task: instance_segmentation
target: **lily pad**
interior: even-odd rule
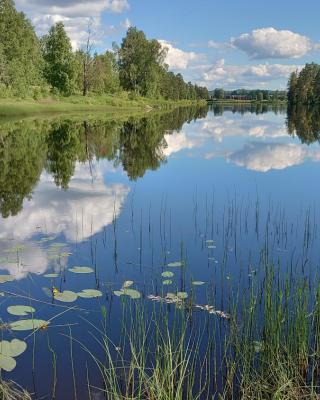
[[[94,272],[94,270],[92,268],[88,267],[83,267],[78,266],[71,268],[68,270],[74,273],[82,274],[86,274]]]
[[[177,262],[172,262],[166,265],[169,267],[181,267],[185,264],[181,261],[175,261]]]
[[[101,291],[93,289],[85,289],[81,292],[77,293],[79,297],[84,298],[95,298],[100,297],[104,294]]]
[[[14,357],[2,355],[0,352],[0,369],[2,369],[8,372],[11,372],[16,366],[16,360],[13,358]]]
[[[192,281],[192,285],[196,286],[200,286],[205,284],[205,282],[203,281]]]
[[[17,331],[35,330],[44,327],[46,327],[49,323],[48,321],[36,319],[24,319],[26,320],[21,320],[13,322],[9,325],[12,330]]]
[[[13,281],[15,280],[15,277],[12,275],[0,275],[0,283],[3,283]]]
[[[118,290],[120,291],[114,291],[114,294],[119,297],[123,295],[124,295],[124,291],[122,290]]]
[[[58,243],[54,243],[49,246],[52,248],[57,248],[66,247],[67,245],[67,243],[62,243],[56,242]]]
[[[178,291],[177,296],[179,299],[184,299],[188,298],[188,293],[184,292],[179,292]]]
[[[7,312],[12,315],[21,316],[26,316],[30,313],[34,313],[36,311],[33,307],[29,306],[19,305],[13,305],[15,306],[10,306],[7,308]]]
[[[128,296],[132,299],[139,299],[141,296],[139,291],[132,289],[124,289],[124,294]]]
[[[16,357],[20,355],[26,350],[27,346],[26,342],[23,341],[18,339],[13,339],[11,342],[7,341],[1,341],[0,344],[0,354],[4,356]]]
[[[128,288],[133,285],[134,282],[129,280],[128,280],[124,282],[122,287],[124,288]]]
[[[60,275],[57,273],[50,273],[52,274],[47,274],[43,275],[43,277],[48,278],[58,278]]]
[[[164,271],[161,275],[161,276],[166,278],[170,278],[174,276],[174,273],[170,271]]]
[[[125,288],[118,291],[114,291],[114,294],[119,297],[123,295],[129,296],[132,299],[139,299],[141,296],[139,291],[133,289]]]
[[[165,280],[161,283],[164,285],[171,285],[173,283],[172,280]]]
[[[59,301],[69,303],[76,301],[78,294],[72,291],[69,291],[67,290],[60,293],[60,292],[54,294],[54,298]]]

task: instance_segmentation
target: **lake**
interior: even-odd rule
[[[0,355],[3,379],[15,381],[38,399],[154,399],[160,384],[173,392],[167,397],[158,395],[158,399],[188,399],[239,398],[239,393],[253,394],[248,382],[253,376],[247,367],[254,368],[263,376],[267,359],[285,353],[308,361],[300,375],[311,383],[318,356],[310,360],[310,353],[317,352],[316,317],[319,258],[319,206],[320,118],[299,110],[288,115],[285,106],[243,106],[184,108],[166,112],[153,112],[140,116],[70,116],[50,118],[0,121],[0,288],[2,341],[19,340],[20,349]],[[239,361],[239,353],[246,354],[246,365]]]

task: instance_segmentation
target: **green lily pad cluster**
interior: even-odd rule
[[[119,297],[123,296],[127,296],[131,298],[132,299],[139,299],[141,296],[140,292],[134,289],[129,288],[133,285],[134,282],[132,281],[125,281],[123,284],[121,289],[119,290],[114,291],[114,294]]]
[[[189,293],[185,292],[169,293],[171,292],[167,293],[166,298],[176,301],[179,301],[184,300],[188,298],[188,294]]]
[[[0,342],[0,369],[2,369],[8,372],[11,372],[16,366],[16,362],[15,357],[17,357],[23,353],[27,348],[27,346],[26,342],[16,339],[14,339],[10,342],[5,340]]]

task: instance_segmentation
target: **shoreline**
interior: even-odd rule
[[[84,98],[80,96],[71,96],[73,97],[62,99],[40,99],[42,100],[8,98],[9,99],[0,99],[0,118],[11,117],[25,117],[44,114],[66,114],[87,112],[98,113],[111,113],[142,112],[148,112],[156,110],[164,110],[173,109],[178,107],[191,106],[206,106],[207,102],[204,100],[191,101],[193,100],[182,100],[178,101],[150,99],[140,97],[136,99],[132,100],[114,96],[102,97],[88,97]]]

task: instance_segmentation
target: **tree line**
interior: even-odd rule
[[[120,45],[114,45],[112,51],[107,51],[103,54],[99,54],[93,51],[93,40],[89,25],[87,40],[82,49],[73,51],[70,39],[67,34],[62,21],[51,27],[47,35],[38,38],[30,22],[23,13],[17,11],[12,0],[0,0],[0,96],[4,97],[9,96],[43,96],[49,93],[66,96],[77,94],[87,95],[91,93],[97,95],[118,93],[124,90],[129,92],[133,95],[174,100],[188,99],[193,100],[209,98],[208,89],[189,82],[185,82],[181,74],[170,72],[165,62],[167,49],[162,47],[158,40],[149,40],[143,32],[134,27],[129,28]]]
[[[210,98],[214,100],[240,100],[261,101],[259,102],[266,101],[276,102],[281,101],[285,101],[287,97],[287,92],[279,90],[274,90],[250,89],[225,90],[222,88],[217,88],[209,92]]]
[[[307,105],[314,105],[320,103],[320,65],[314,63],[306,64],[300,72],[296,71],[292,72],[289,79],[288,84],[288,100],[289,106],[300,104]]]

